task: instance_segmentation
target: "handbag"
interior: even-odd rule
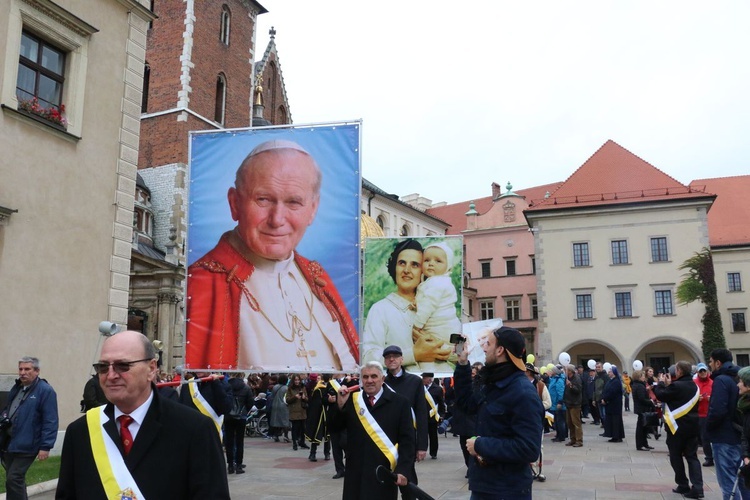
[[[642,414],[643,418],[643,427],[658,427],[660,423],[659,420],[659,415],[655,412],[646,412]]]

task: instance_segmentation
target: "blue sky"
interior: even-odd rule
[[[564,180],[610,138],[684,184],[698,178],[750,174],[750,53],[750,2],[637,1],[468,1],[456,2],[416,0],[375,2],[287,0],[259,0],[270,11],[258,17],[258,58],[267,45],[269,28],[273,26],[294,124],[362,119],[362,175],[386,191],[402,195],[416,192],[430,199],[452,203],[490,195],[492,181],[504,186],[509,181],[518,189]]]

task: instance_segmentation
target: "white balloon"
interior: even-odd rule
[[[610,363],[606,362],[605,362],[602,367],[603,368],[605,372],[607,372],[611,369],[612,365]]]
[[[592,370],[596,368],[596,362],[594,359],[590,359],[587,363],[588,368]]]
[[[643,363],[639,360],[635,360],[633,363],[633,369],[636,370],[642,370],[643,368]]]
[[[558,359],[561,365],[566,365],[570,364],[571,359],[570,355],[566,352],[561,352]]]

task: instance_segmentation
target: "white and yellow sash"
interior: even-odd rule
[[[129,499],[136,500],[146,500],[127,467],[118,446],[104,429],[103,424],[109,421],[109,417],[104,413],[105,405],[87,410],[86,418],[94,460],[107,498],[113,500]]]
[[[698,402],[700,397],[700,389],[697,388],[696,394],[687,402],[675,410],[671,410],[667,404],[665,403],[664,417],[665,421],[673,435],[677,432],[678,426],[676,420],[687,414]]]
[[[426,399],[429,406],[430,406],[429,417],[433,418],[437,421],[441,420],[440,419],[439,413],[435,402],[428,390],[428,388],[424,385],[425,395]]]
[[[194,379],[190,379],[187,384],[194,404],[199,410],[203,414],[211,418],[215,425],[221,441],[223,442],[222,426],[223,424],[223,416],[218,416],[206,399],[203,396],[200,392]]]
[[[329,382],[334,390],[338,393],[340,391],[341,387],[341,386],[339,383],[339,382],[332,378]]]
[[[366,407],[361,392],[356,392],[352,394],[354,407],[361,423],[369,436],[384,455],[389,460],[391,471],[395,469],[398,458],[398,444],[394,445]]]

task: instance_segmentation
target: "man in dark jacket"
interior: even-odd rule
[[[402,368],[403,354],[399,346],[392,345],[385,348],[383,353],[384,363],[388,372],[385,378],[385,385],[408,400],[412,407],[416,421],[416,462],[422,461],[426,456],[428,445],[427,435],[428,431],[428,406],[421,377],[408,373]],[[413,466],[407,477],[410,482],[418,484],[416,471]],[[413,494],[401,487],[402,500],[413,499]]]
[[[429,451],[431,459],[436,459],[437,455],[439,442],[438,437],[438,423],[443,420],[445,413],[445,405],[443,389],[438,383],[434,383],[434,373],[424,372],[422,375],[423,384],[432,401],[428,401],[428,429]]]
[[[736,413],[739,390],[737,386],[737,376],[739,369],[733,362],[733,354],[727,349],[720,348],[712,351],[709,360],[709,366],[712,370],[711,376],[713,383],[706,423],[707,433],[712,445],[717,480],[725,499],[731,494],[741,459],[741,431],[733,425]],[[746,489],[740,480],[738,486],[743,498],[750,498],[750,490]]]
[[[244,441],[247,416],[254,403],[254,395],[252,389],[244,382],[244,373],[235,373],[228,381],[232,403],[232,407],[224,420],[224,427],[225,437],[224,442],[227,460],[228,474],[234,473],[241,474],[245,472],[244,457]]]
[[[564,368],[566,371],[566,380],[563,400],[564,404],[567,409],[566,418],[571,440],[565,446],[582,447],[582,436],[583,436],[581,415],[582,395],[582,381],[574,365],[568,365]]]
[[[543,411],[542,403],[534,386],[530,384],[525,374],[526,351],[524,338],[518,330],[502,327],[493,331],[488,329],[480,339],[480,344],[485,353],[486,365],[479,376],[483,386],[478,394],[473,392],[468,357],[468,346],[459,356],[454,375],[457,404],[470,413],[477,414],[476,435],[466,441],[467,450],[474,458],[469,465],[469,488],[472,492],[472,498],[481,499],[500,498],[531,499],[533,478],[529,464],[538,458],[541,450],[542,432],[542,421],[536,417]]]
[[[599,411],[595,404],[595,388],[596,374],[595,370],[590,370],[583,376],[583,381],[585,396],[592,419],[591,424],[599,425],[600,423]]]
[[[82,404],[84,412],[92,408],[100,406],[108,403],[99,382],[98,375],[94,373],[91,378],[87,382],[84,387],[83,394]]]
[[[342,388],[338,394],[336,404],[332,406],[332,428],[337,429],[347,428],[347,459],[343,493],[343,500],[396,500],[398,491],[394,483],[381,483],[377,480],[376,469],[381,465],[393,471],[397,478],[396,485],[407,486],[407,475],[414,468],[415,438],[410,402],[403,397],[383,386],[384,371],[379,362],[371,361],[361,368],[361,392],[350,392]]]
[[[675,481],[677,485],[673,492],[682,494],[687,498],[703,498],[703,483],[701,466],[697,453],[700,429],[698,417],[698,404],[700,393],[691,376],[692,365],[686,361],[679,361],[675,366],[675,380],[668,374],[659,374],[659,383],[654,388],[655,396],[665,404],[664,417],[667,428],[667,444],[671,465],[675,473]],[[683,457],[687,460],[690,483],[685,472]]]
[[[233,402],[230,388],[226,379],[217,373],[197,372],[194,377],[189,377],[188,381],[195,378],[196,380],[183,385],[180,390],[179,402],[194,409],[211,418],[216,426],[220,437],[223,439],[221,430],[223,423],[223,416],[231,411]],[[210,376],[213,379],[201,383],[197,380],[201,379],[208,378]]]
[[[58,428],[58,410],[55,390],[43,379],[39,378],[40,369],[39,360],[34,357],[22,357],[18,363],[19,376],[11,390],[8,397],[8,405],[3,411],[1,416],[4,423],[2,432],[8,434],[0,439],[0,459],[6,471],[6,488],[8,500],[23,500],[27,498],[25,476],[34,459],[46,460],[56,440]]]

